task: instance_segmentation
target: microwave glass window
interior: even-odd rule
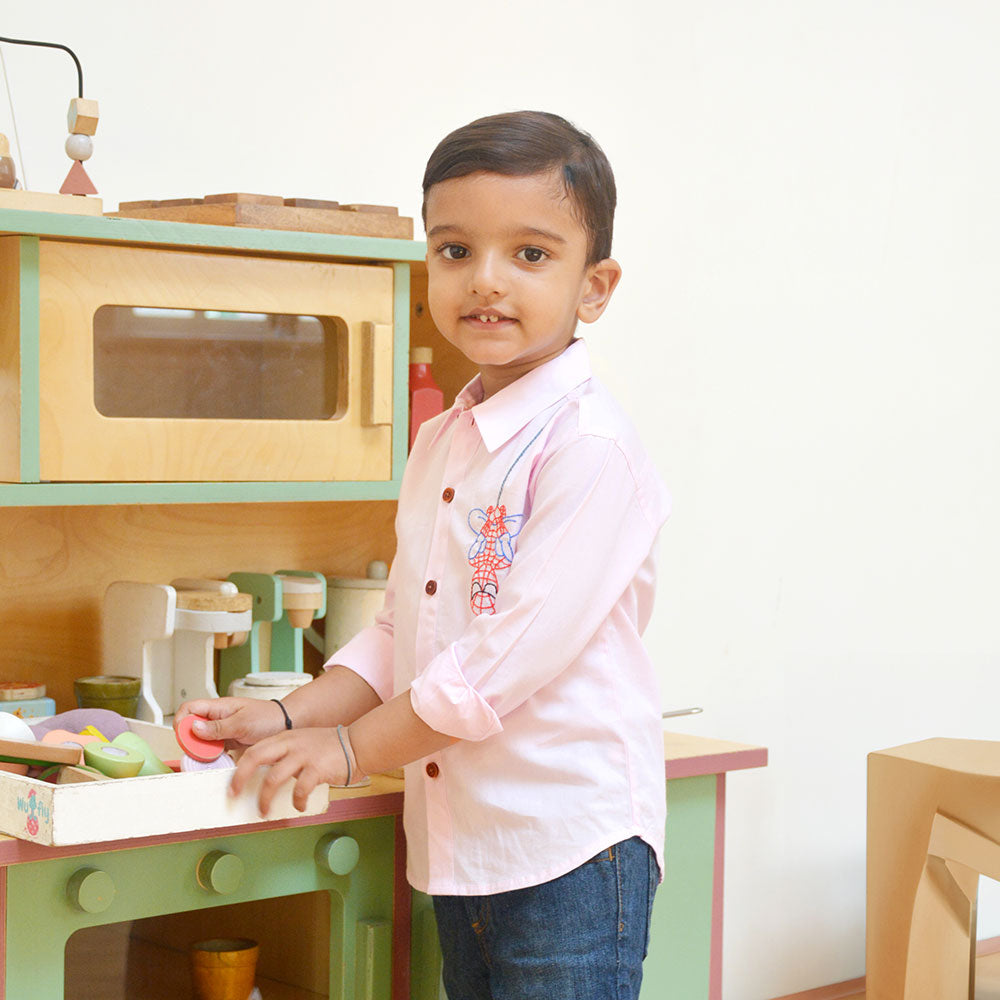
[[[105,305],[94,314],[94,399],[97,410],[106,417],[294,420],[325,420],[341,416],[347,407],[347,324],[337,317]]]

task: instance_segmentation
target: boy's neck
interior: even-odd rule
[[[533,370],[546,364],[558,357],[572,344],[576,342],[577,338],[573,336],[565,345],[541,359],[534,359],[526,362],[521,366],[510,366],[496,367],[485,365],[479,367],[480,380],[483,391],[482,403],[500,391],[508,387]]]

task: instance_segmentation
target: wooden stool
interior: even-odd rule
[[[868,767],[867,904],[867,1000],[970,1000],[974,995],[977,899],[979,874],[1000,879],[1000,742],[947,739],[931,739],[870,754]]]

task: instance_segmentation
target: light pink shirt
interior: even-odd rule
[[[576,341],[557,358],[533,370],[484,402],[478,377],[463,390],[452,408],[422,426],[405,469],[396,522],[398,544],[381,615],[330,659],[360,673],[384,700],[408,688],[415,713],[431,727],[462,741],[407,767],[404,818],[408,849],[408,879],[415,888],[434,894],[486,894],[531,886],[561,876],[617,841],[638,835],[654,849],[662,871],[665,802],[661,704],[655,672],[640,638],[651,614],[654,590],[653,544],[669,510],[669,498],[627,418],[591,372],[584,342]]]

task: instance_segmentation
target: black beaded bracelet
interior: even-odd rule
[[[291,719],[283,703],[278,699],[270,699],[279,706],[284,716],[286,730],[290,730],[293,728]]]

